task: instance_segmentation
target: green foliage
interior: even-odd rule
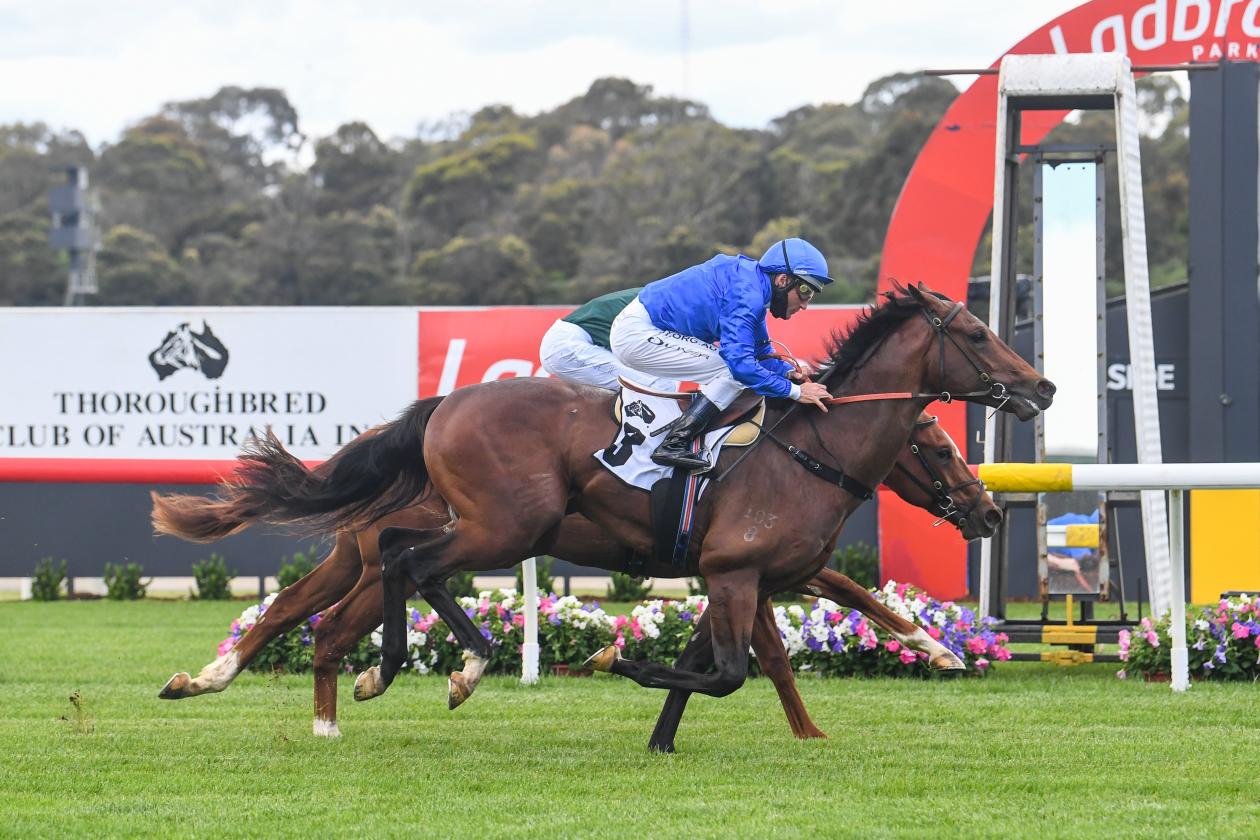
[[[103,578],[107,589],[107,597],[112,600],[136,600],[144,598],[150,581],[143,580],[143,569],[141,565],[136,563],[117,564],[105,563]]]
[[[873,588],[880,585],[879,574],[879,556],[878,549],[867,544],[862,540],[839,548],[833,553],[829,563],[830,567],[847,576],[859,585],[866,588]]]
[[[652,585],[646,583],[644,578],[612,571],[606,596],[609,601],[624,602],[636,602],[646,599],[651,591]]]
[[[686,578],[688,591],[689,595],[708,595],[707,581],[701,576]]]
[[[550,572],[555,559],[545,556],[536,558],[536,583],[537,591],[544,594],[555,592],[555,578]],[[515,586],[517,592],[524,592],[524,569],[523,564],[518,564],[515,571],[516,582]]]
[[[59,600],[62,595],[62,587],[67,577],[67,562],[64,558],[57,562],[51,557],[45,557],[38,561],[33,572],[31,586],[33,599],[39,601],[52,601]]]
[[[899,72],[873,81],[857,102],[801,106],[772,120],[765,129],[733,129],[714,120],[704,104],[662,95],[629,79],[602,78],[563,104],[533,116],[493,104],[402,141],[386,142],[362,121],[349,121],[327,136],[309,138],[315,159],[307,170],[292,169],[293,152],[307,140],[293,105],[279,89],[226,86],[206,97],[167,103],[95,151],[77,131],[55,131],[40,123],[0,125],[0,305],[52,305],[61,302],[66,259],[47,248],[47,191],[67,164],[87,165],[100,203],[99,305],[332,305],[580,303],[599,294],[665,276],[720,252],[759,255],[770,242],[789,234],[806,236],[826,253],[835,282],[820,303],[870,302],[891,213],[921,145],[958,94],[948,81]],[[1188,233],[1188,105],[1176,84],[1157,76],[1138,81],[1143,168],[1153,285],[1184,279]],[[1050,142],[1097,142],[1115,133],[1108,114],[1087,113],[1051,133]],[[1119,215],[1110,213],[1106,233],[1107,277],[1122,276]],[[1021,225],[1018,271],[1031,272],[1031,241]],[[1114,167],[1108,168],[1108,207],[1119,206]],[[1021,188],[1021,219],[1031,219],[1031,190]],[[985,273],[990,249],[980,246],[974,273]]]
[[[315,568],[317,564],[317,550],[316,546],[310,546],[306,552],[295,552],[291,561],[285,557],[281,557],[281,564],[276,576],[279,587],[283,589],[295,583]]]
[[[477,592],[474,580],[476,572],[471,571],[460,571],[452,574],[447,580],[446,585],[449,592],[455,597],[475,597]]]
[[[231,598],[230,583],[237,571],[228,568],[224,557],[216,553],[212,553],[209,558],[200,560],[191,566],[196,586],[195,598],[199,600],[227,600]]]

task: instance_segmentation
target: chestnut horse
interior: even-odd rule
[[[266,613],[231,650],[205,667],[195,679],[183,671],[173,676],[159,694],[162,699],[180,699],[224,690],[265,645],[312,614],[328,609],[315,632],[315,735],[336,737],[340,734],[336,721],[336,687],[342,659],[367,633],[381,624],[380,569],[376,543],[382,528],[393,525],[420,529],[442,525],[448,517],[446,502],[432,498],[385,518],[364,531],[340,533],[333,550],[310,574],[280,592]],[[991,536],[1003,517],[934,417],[923,415],[885,483],[902,498],[952,523],[967,540]],[[961,661],[927,634],[880,603],[868,591],[840,573],[825,568],[805,586],[805,590],[861,612],[907,646],[927,653],[933,670],[957,673],[964,668]],[[198,497],[155,497],[154,521],[157,532],[203,542],[219,538],[225,526],[238,524],[221,518],[214,502]],[[765,645],[765,633],[754,632],[753,647],[761,669],[775,685],[794,735],[801,738],[824,736],[811,721],[795,689],[793,674],[775,627]],[[589,566],[592,558],[610,558],[625,552],[577,513],[565,518],[554,552],[558,558]],[[773,628],[773,604],[764,606]]]
[[[451,507],[450,521],[438,529],[385,528],[380,535],[384,632],[381,664],[358,675],[356,700],[383,694],[406,660],[405,604],[409,579],[450,628],[465,649],[465,667],[448,678],[452,706],[471,695],[484,670],[491,647],[443,585],[451,572],[503,568],[554,548],[566,513],[581,512],[629,550],[647,556],[652,542],[647,499],[604,470],[590,454],[604,449],[617,430],[607,411],[608,392],[551,379],[513,379],[463,387],[439,403],[419,402],[378,434],[359,438],[312,472],[271,436],[248,447],[237,480],[223,488],[225,501],[251,520],[303,524],[317,531],[361,527],[405,507],[431,486]],[[682,668],[623,660],[614,645],[592,655],[592,667],[629,677],[641,685],[724,696],[743,685],[758,608],[771,593],[801,587],[823,567],[848,516],[888,473],[923,407],[935,399],[964,398],[1030,418],[1051,404],[1055,388],[962,307],[919,287],[899,288],[866,313],[842,343],[835,344],[823,380],[836,403],[863,400],[824,417],[774,405],[768,435],[794,458],[765,445],[752,451],[739,479],[711,487],[700,504],[686,562],[708,581],[710,636],[689,644]],[[676,572],[649,561],[647,574],[666,575]],[[793,458],[821,480],[809,480],[799,472]],[[804,454],[805,445],[820,453],[823,463]]]

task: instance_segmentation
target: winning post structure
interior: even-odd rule
[[[1190,686],[1186,634],[1184,491],[1195,489],[1248,489],[1260,487],[1260,463],[1121,464],[1033,464],[999,463],[980,465],[977,472],[988,488],[998,492],[1142,491],[1167,493],[1169,576],[1169,605],[1171,612],[1171,686],[1174,691],[1184,691]]]
[[[150,485],[167,483],[186,484],[215,484],[235,473],[240,463],[232,460],[186,459],[153,459],[0,458],[0,483],[105,483]],[[538,602],[536,579],[536,558],[531,557],[523,562],[525,614],[525,639],[522,649],[522,682],[529,684],[536,683],[539,677]],[[308,467],[318,466],[318,461],[306,461]]]

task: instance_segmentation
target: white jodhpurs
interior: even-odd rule
[[[671,392],[677,390],[677,380],[654,377],[626,366],[617,360],[609,350],[593,343],[589,334],[579,325],[558,319],[545,333],[540,345],[540,360],[544,369],[554,376],[613,390],[619,390],[618,376],[653,389]]]
[[[721,409],[728,407],[744,388],[735,380],[717,347],[695,337],[657,328],[652,322],[646,309],[636,297],[614,320],[610,336],[611,349],[614,356],[624,364],[648,374],[673,379],[700,383],[700,392]]]

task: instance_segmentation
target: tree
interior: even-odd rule
[[[154,236],[136,228],[122,225],[110,229],[103,239],[97,263],[99,292],[96,301],[101,305],[124,306],[157,305],[176,305],[189,303],[189,294],[180,268]]]
[[[529,304],[536,302],[539,273],[528,245],[518,237],[510,236],[456,237],[442,248],[419,253],[412,265],[409,274],[410,302],[425,305],[459,304],[476,305]]]

